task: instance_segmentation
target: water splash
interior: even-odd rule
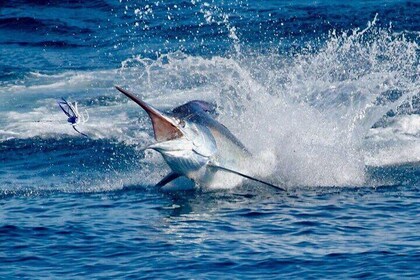
[[[241,47],[240,40],[237,34],[237,30],[235,26],[234,27],[229,19],[229,14],[225,12],[218,6],[213,3],[204,2],[201,6],[200,11],[203,15],[206,23],[211,24],[215,23],[219,26],[223,26],[227,30],[228,34],[228,38],[230,38],[233,42],[233,46],[237,55],[241,54]]]
[[[168,106],[173,106],[194,98],[217,102],[221,122],[227,125],[256,155],[264,153],[276,159],[273,178],[287,182],[291,185],[359,185],[365,183],[365,153],[364,138],[371,127],[388,111],[397,107],[409,98],[419,94],[419,77],[418,44],[403,33],[396,34],[389,28],[376,27],[376,17],[364,30],[356,29],[341,33],[331,31],[324,43],[311,43],[298,53],[281,55],[274,53],[261,55],[254,53],[229,58],[221,57],[206,58],[190,56],[179,52],[163,55],[155,61],[136,58],[137,64],[121,70],[122,76],[128,69],[131,75],[139,70],[134,90]],[[262,164],[258,169],[268,169]]]
[[[315,40],[302,49],[280,54],[266,50],[241,53],[227,57],[215,56],[209,58],[189,55],[179,51],[161,55],[156,59],[134,56],[123,61],[119,69],[92,71],[71,71],[53,75],[33,73],[21,83],[5,85],[6,92],[16,93],[13,98],[27,103],[36,102],[37,107],[28,111],[1,112],[5,131],[0,131],[2,139],[25,138],[38,136],[51,137],[62,133],[63,129],[51,124],[34,123],[29,121],[51,110],[51,105],[58,94],[77,95],[76,99],[91,107],[94,126],[90,127],[96,138],[111,138],[123,143],[142,146],[151,139],[150,124],[146,114],[142,114],[135,105],[118,98],[113,88],[114,84],[124,85],[151,103],[164,108],[171,108],[192,99],[203,99],[218,104],[219,120],[232,130],[255,155],[258,161],[254,162],[251,170],[256,175],[267,177],[275,182],[285,182],[290,185],[307,185],[311,186],[328,185],[358,185],[366,183],[365,166],[367,157],[378,166],[382,160],[372,160],[372,151],[380,151],[373,140],[366,146],[365,137],[375,123],[390,110],[396,108],[408,99],[419,96],[419,84],[418,33],[396,33],[390,28],[376,27],[374,19],[364,30],[356,29],[341,33],[332,30],[326,37]],[[412,147],[418,136],[414,135],[407,146]],[[410,156],[409,161],[420,161],[417,157]],[[158,161],[159,157],[152,157],[152,161]]]

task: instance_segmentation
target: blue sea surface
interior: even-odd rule
[[[419,279],[420,249],[420,5],[417,1],[237,1],[232,1],[34,0],[0,1],[0,279],[297,279]],[[246,172],[287,188],[285,193],[246,179],[237,184],[227,180],[216,188],[201,187],[185,190],[159,190],[154,185],[170,171],[160,155],[143,148],[154,141],[150,120],[140,108],[116,91],[114,85],[123,86],[157,107],[167,110],[193,99],[206,100],[216,105],[217,119],[232,131],[256,157]],[[63,97],[78,104],[81,112],[89,112],[90,119],[77,127],[87,138],[75,132],[56,103]]]

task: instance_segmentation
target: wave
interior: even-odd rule
[[[392,120],[387,126],[370,129],[365,140],[365,159],[367,165],[374,166],[397,165],[409,163],[420,163],[420,147],[418,143],[420,136],[420,115],[416,114],[411,115],[405,115],[394,118]]]
[[[59,20],[42,19],[30,17],[9,17],[5,18],[0,18],[0,26],[3,30],[3,31],[7,29],[12,30],[24,31],[32,33],[38,33],[43,34],[47,33],[70,34],[88,34],[93,32],[90,29],[69,25]]]
[[[12,42],[2,43],[5,45],[13,45],[24,46],[39,47],[43,47],[62,48],[71,48],[82,47],[85,45],[70,43],[72,42],[60,41],[46,41],[32,42],[14,41],[16,42]]]
[[[266,163],[274,161],[270,176],[272,180],[285,182],[290,185],[331,186],[361,185],[366,183],[366,165],[386,165],[391,163],[420,162],[418,151],[410,152],[418,138],[418,131],[411,133],[412,126],[403,123],[418,123],[416,108],[406,110],[383,127],[375,126],[389,111],[403,107],[408,108],[418,106],[411,100],[418,98],[420,85],[418,75],[418,44],[403,32],[393,32],[391,28],[376,27],[376,18],[364,29],[355,29],[340,33],[332,30],[325,41],[314,41],[298,51],[282,54],[271,52],[246,51],[242,48],[237,48],[237,53],[229,57],[215,56],[209,58],[177,52],[161,55],[156,59],[134,56],[123,61],[119,69],[87,71],[71,71],[58,74],[40,73],[30,73],[24,80],[6,84],[4,89],[29,108],[25,111],[14,111],[0,112],[5,125],[0,135],[0,139],[27,138],[38,136],[57,138],[59,134],[73,133],[55,106],[54,101],[58,94],[68,96],[78,101],[90,111],[91,118],[84,131],[91,134],[94,139],[115,139],[120,142],[140,145],[152,141],[149,121],[144,113],[115,92],[112,85],[117,84],[126,87],[151,103],[168,109],[192,99],[202,99],[216,103],[220,121],[233,131],[255,155],[263,155],[267,159],[254,168],[261,170],[269,169]],[[378,134],[393,140],[379,142]],[[55,121],[51,124],[43,125],[50,117]],[[35,107],[26,100],[35,101]]]
[[[68,0],[64,1],[56,0],[16,0],[14,1],[5,3],[5,7],[19,7],[23,5],[38,6],[56,6],[74,8],[74,9],[81,8],[87,8],[85,7],[94,8],[104,8],[108,9],[111,7],[106,1],[98,0],[81,1],[79,0]]]
[[[0,159],[2,163],[0,171],[1,185],[0,196],[26,195],[30,196],[47,194],[53,192],[79,193],[92,192],[115,191],[131,185],[140,187],[154,184],[164,174],[155,171],[158,169],[167,172],[154,154],[144,153],[138,150],[136,146],[107,139],[88,139],[81,137],[70,137],[65,135],[60,137],[37,137],[26,139],[12,139],[0,142]]]

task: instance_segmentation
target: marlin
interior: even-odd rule
[[[252,156],[245,146],[222,124],[215,120],[213,116],[215,113],[215,106],[207,102],[199,100],[194,100],[175,108],[170,113],[164,113],[143,101],[130,92],[116,85],[116,89],[136,103],[146,111],[151,120],[154,132],[154,137],[157,142],[147,147],[147,149],[152,149],[160,153],[173,172],[162,179],[156,186],[161,187],[183,175],[198,184],[204,186],[211,185],[215,179],[216,173],[220,171],[229,173],[255,181],[280,190],[286,189],[246,174],[238,170],[244,161],[249,160]]]

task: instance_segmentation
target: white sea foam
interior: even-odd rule
[[[275,54],[240,54],[231,58],[217,56],[210,58],[188,55],[178,52],[163,55],[154,60],[134,56],[122,62],[121,68],[116,70],[81,72],[68,72],[53,75],[35,74],[19,84],[6,86],[6,92],[15,94],[14,98],[18,100],[33,98],[36,102],[27,110],[0,110],[3,126],[0,132],[0,139],[25,138],[37,136],[52,137],[61,134],[75,134],[55,105],[53,97],[68,94],[83,101],[91,116],[91,120],[82,128],[84,132],[96,138],[113,138],[122,142],[141,146],[151,141],[149,120],[134,103],[128,102],[111,88],[115,84],[122,85],[158,107],[170,108],[193,99],[203,99],[217,104],[218,119],[236,134],[259,160],[253,163],[252,171],[277,183],[284,182],[290,185],[309,185],[313,186],[334,185],[340,186],[365,184],[365,164],[380,165],[419,161],[419,115],[401,116],[385,128],[370,129],[388,110],[394,109],[409,98],[419,94],[419,48],[415,41],[407,39],[403,33],[395,34],[391,31],[375,27],[373,22],[369,27],[361,31],[355,30],[341,34],[331,33],[323,46],[309,46],[298,53],[281,55]],[[112,100],[104,104],[99,104],[102,97]],[[90,99],[98,101],[93,105],[89,106]],[[154,156],[152,160],[159,161],[159,157]]]
[[[366,152],[365,156],[366,164],[373,166],[391,165],[409,163],[420,163],[420,115],[406,115],[397,117],[392,123],[385,127],[376,128],[370,130],[365,141]]]

